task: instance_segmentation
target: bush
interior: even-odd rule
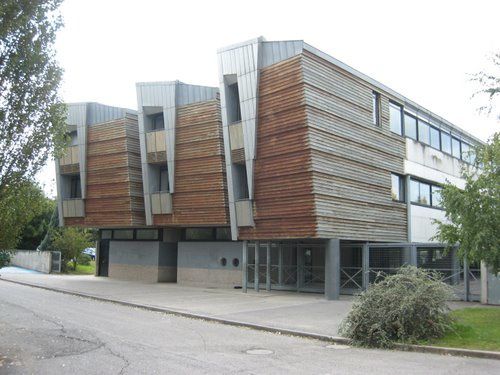
[[[372,347],[392,347],[395,342],[414,343],[420,340],[442,337],[451,326],[452,320],[450,316],[447,301],[453,297],[453,293],[450,287],[441,281],[441,277],[438,273],[417,268],[413,266],[400,268],[397,274],[381,278],[360,295],[349,314],[342,322],[339,330],[340,334],[350,339],[354,345]]]
[[[9,252],[4,250],[0,250],[0,268],[2,268],[8,266],[10,263],[10,254]]]
[[[92,259],[89,255],[85,254],[80,254],[77,259],[77,262],[78,264],[87,266],[91,264],[90,263]]]

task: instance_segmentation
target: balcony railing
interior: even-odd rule
[[[64,199],[63,202],[63,217],[84,217],[84,204],[83,199],[79,198],[73,198],[69,199]]]
[[[172,214],[172,195],[168,192],[156,192],[151,194],[151,202],[152,214]]]
[[[79,162],[78,151],[79,153],[79,147],[78,145],[74,145],[67,148],[65,154],[62,158],[59,159],[59,162],[60,166],[64,166],[78,164]]]
[[[243,200],[239,200],[235,202],[237,225],[238,227],[252,226],[254,225],[253,214],[253,207],[251,199],[245,199]]]

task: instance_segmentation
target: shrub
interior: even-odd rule
[[[89,255],[85,254],[80,254],[77,259],[77,262],[78,264],[87,266],[91,264],[90,263],[92,259]]]
[[[358,297],[348,315],[342,322],[339,330],[340,334],[350,339],[354,345],[372,347],[391,347],[396,342],[414,343],[420,340],[440,337],[450,328],[452,320],[450,316],[447,301],[453,297],[453,293],[450,287],[441,281],[441,277],[438,273],[417,268],[413,266],[407,266],[400,269],[397,274],[380,278]]]
[[[55,250],[61,252],[62,262],[63,268],[62,266],[61,272],[66,272],[66,265],[71,261],[73,270],[76,270],[77,260],[83,249],[92,245],[92,235],[88,230],[72,227],[65,227],[53,232],[52,246]]]
[[[9,252],[4,250],[0,250],[0,268],[2,268],[8,266],[10,263],[10,254]]]

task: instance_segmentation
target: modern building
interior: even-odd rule
[[[439,187],[447,181],[464,187],[460,174],[461,166],[471,162],[474,154],[467,152],[482,142],[435,114],[380,83],[302,41],[269,42],[260,38],[218,50],[219,88],[190,85],[175,81],[137,84],[138,112],[91,103],[69,105],[68,121],[73,141],[67,155],[57,163],[60,224],[92,227],[100,229],[97,275],[154,282],[165,281],[206,286],[277,289],[324,292],[327,298],[338,298],[338,294],[364,288],[379,269],[388,273],[405,263],[445,270],[451,283],[460,284],[460,264],[452,253],[446,255],[432,239],[435,232],[434,219],[445,219],[440,204]]]

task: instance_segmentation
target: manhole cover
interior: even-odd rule
[[[337,344],[330,344],[332,345],[327,345],[326,348],[330,349],[343,350],[348,349],[351,347],[347,345]]]
[[[247,355],[248,354],[255,355],[269,355],[275,353],[271,350],[265,349],[248,349],[250,350],[246,350]]]

